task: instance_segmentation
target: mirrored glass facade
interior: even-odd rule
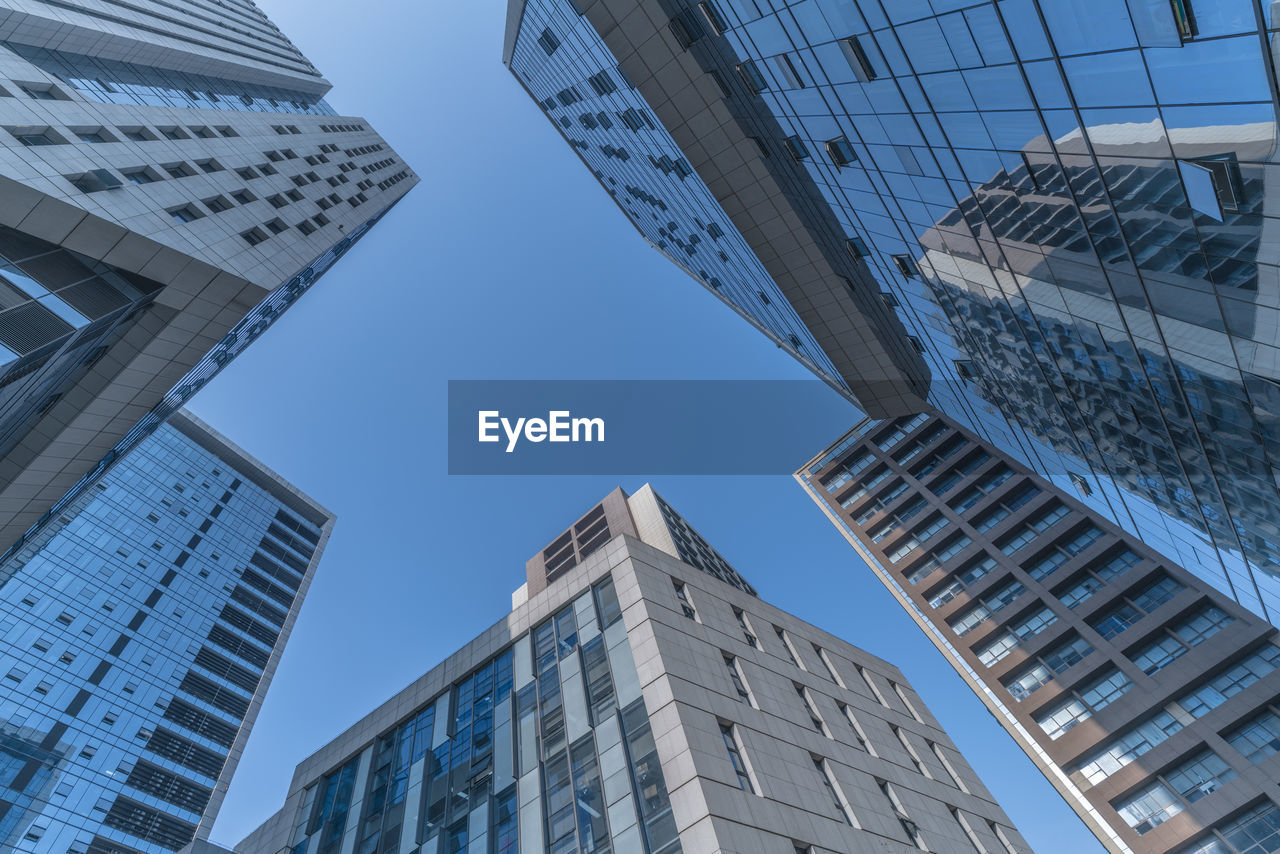
[[[182,412],[101,477],[0,568],[0,819],[0,845],[5,851],[92,854],[159,854],[180,849],[212,823],[332,525],[332,517],[198,421]]]
[[[336,116],[322,98],[332,87],[266,16],[250,2],[174,3],[167,0],[67,0],[18,4],[0,0],[0,157],[7,165],[0,176],[0,555],[13,551],[105,468],[124,455],[273,322],[393,206],[418,180],[411,170],[362,119]]]
[[[574,21],[573,36],[613,53],[661,118],[708,76],[725,85],[705,114],[731,114],[739,128],[767,146],[766,170],[809,204],[828,210],[929,363],[930,402],[1271,620],[1280,601],[1280,502],[1275,461],[1280,302],[1269,196],[1276,140],[1273,6],[1244,0],[1103,0],[968,2],[945,0],[713,0],[701,3],[646,0],[643,14],[616,20],[602,1],[543,0],[522,5],[531,37],[554,19]],[[640,46],[650,39],[675,53],[681,68],[646,63]],[[722,203],[752,179],[740,174],[714,192]],[[716,156],[685,151],[696,174],[711,168]],[[559,86],[582,86],[576,71],[560,62]],[[565,126],[566,137],[591,139],[588,131]]]
[[[844,385],[838,372],[711,192],[618,65],[600,38],[568,0],[528,4],[510,63],[513,72],[647,241],[829,382]]]
[[[65,82],[88,99],[101,103],[203,109],[323,115],[337,114],[321,97],[299,91],[141,65],[8,42],[6,46],[36,67]]]

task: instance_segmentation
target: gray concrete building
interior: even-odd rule
[[[35,854],[165,854],[209,833],[332,530],[335,516],[197,418],[181,410],[76,498],[0,567],[0,851]]]
[[[735,571],[648,485],[632,496],[616,490],[528,563],[527,580],[511,613],[297,766],[282,808],[234,849],[241,854],[372,854],[378,852],[540,854],[544,852],[842,854],[929,851],[1028,854],[1030,849],[897,668],[760,600]]]
[[[1280,716],[1280,637],[1267,622],[946,418],[928,413],[889,421],[864,421],[800,470],[796,477],[864,561],[1095,834],[1114,854],[1269,854],[1280,850]]]
[[[0,0],[0,552],[10,548],[91,472],[122,456],[272,323],[408,191],[417,176],[362,119],[337,116],[323,98],[331,85],[250,0],[193,0],[185,3]]]

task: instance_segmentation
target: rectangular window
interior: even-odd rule
[[[809,154],[808,150],[799,136],[792,135],[785,138],[784,143],[789,153],[794,160],[799,161],[809,158]]]
[[[1280,716],[1272,709],[1268,709],[1223,734],[1226,741],[1252,763],[1257,764],[1280,752]]]
[[[737,70],[741,78],[752,93],[757,94],[769,88],[766,80],[753,61],[748,60],[738,65]]]
[[[721,653],[733,688],[738,698],[746,704],[754,706],[751,696],[747,688],[738,664],[736,658],[726,653]]]
[[[698,7],[713,33],[718,36],[723,35],[727,29],[724,19],[714,4],[711,0],[704,0],[704,2],[699,2]]]
[[[896,736],[906,752],[912,764],[918,773],[932,780],[933,776],[921,759],[915,748],[911,743],[906,733],[898,727],[894,726],[892,728]]]
[[[740,609],[735,607],[733,610],[735,617],[743,632],[745,641],[753,648],[758,648],[758,641],[756,635],[752,630],[744,612]]]
[[[830,659],[826,651],[816,644],[812,644],[812,648],[822,663],[829,679],[834,683],[841,687],[845,687],[843,681],[836,672]]]
[[[838,709],[848,722],[850,726],[855,744],[872,756],[877,756],[876,750],[867,737],[865,732],[861,726],[853,712],[846,704],[838,703]]]
[[[777,68],[790,87],[794,89],[803,89],[807,87],[805,79],[796,63],[789,54],[783,53],[775,60]]]
[[[685,584],[672,578],[675,595],[682,613],[687,618],[697,621],[697,614],[687,594],[687,589]]]
[[[849,826],[858,827],[853,818],[852,813],[846,804],[842,794],[837,788],[829,772],[826,760],[816,755],[811,754],[811,759],[820,778],[831,799],[833,805],[843,821]]]
[[[846,58],[859,81],[863,83],[876,79],[878,75],[867,54],[858,36],[854,36],[842,40],[840,44]]]
[[[792,664],[804,670],[803,666],[799,661],[789,638],[783,628],[774,625],[774,630],[776,635],[786,652],[788,657]]]
[[[183,206],[169,210],[170,216],[176,221],[180,223],[190,223],[197,219],[201,218],[201,215],[190,206]]]
[[[825,143],[825,148],[833,163],[840,167],[847,166],[859,160],[852,145],[844,135],[830,140]]]
[[[756,795],[756,790],[744,758],[743,752],[733,725],[721,722],[720,727],[723,742],[729,757],[730,762],[736,775],[739,787],[745,791]]]
[[[805,687],[798,683],[793,683],[793,687],[800,698],[810,718],[811,725],[815,731],[828,737],[830,736],[812,698]]]
[[[682,49],[688,49],[692,44],[700,39],[706,34],[701,22],[702,18],[691,10],[685,10],[669,20],[669,29]]]
[[[918,826],[909,816],[891,784],[885,781],[876,780],[908,840],[916,847],[925,851],[929,851],[922,838]]]
[[[538,38],[537,42],[547,55],[550,56],[557,50],[560,45],[560,41],[550,29],[545,29]]]

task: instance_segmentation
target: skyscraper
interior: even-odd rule
[[[978,851],[1025,854],[1030,850],[897,668],[761,601],[740,575],[647,485],[631,497],[617,489],[529,561],[511,613],[299,765],[282,808],[235,848],[242,854],[307,854],[421,852],[700,854],[716,852]]]
[[[1237,591],[1240,602],[1271,619],[1280,601],[1280,498],[1276,478],[1280,294],[1265,201],[1276,145],[1276,85],[1271,53],[1272,8],[1223,0],[927,3],[922,0],[815,0],[773,5],[753,0],[645,0],[625,6],[600,0],[511,0],[505,57],[515,75],[639,230],[683,268],[760,325],[873,416],[898,415],[925,399],[1184,565]],[[867,365],[882,382],[871,387],[849,361]]]
[[[0,779],[0,847],[6,851],[87,854],[163,854],[209,832],[332,528],[335,517],[184,410],[176,414],[108,472],[101,476],[0,566]]]
[[[1110,851],[1116,854],[1268,854],[1280,849],[1280,718],[1274,704],[1280,689],[1280,637],[1274,627],[951,421],[926,414],[883,422],[864,421],[799,471],[800,482],[882,582]]]
[[[11,2],[0,0],[0,554],[11,547],[89,472],[122,456],[273,322],[407,192],[417,177],[362,119],[337,116],[323,98],[331,86],[252,2]]]

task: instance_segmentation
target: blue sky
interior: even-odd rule
[[[338,514],[339,521],[212,836],[234,844],[281,805],[296,763],[505,614],[527,558],[617,484],[618,477],[463,478],[446,475],[446,382],[451,379],[801,379],[809,375],[643,241],[500,63],[504,4],[498,0],[375,0],[356,13],[346,0],[260,0],[265,10],[336,85],[329,101],[342,113],[367,117],[424,179],[421,184],[315,288],[192,402],[194,411]],[[771,602],[900,666],[1039,854],[1089,854],[1103,850],[789,476],[655,478],[657,489]],[[825,411],[831,440],[851,426],[855,412]],[[822,448],[795,447],[797,466]],[[628,477],[620,485],[638,489],[644,477]]]

